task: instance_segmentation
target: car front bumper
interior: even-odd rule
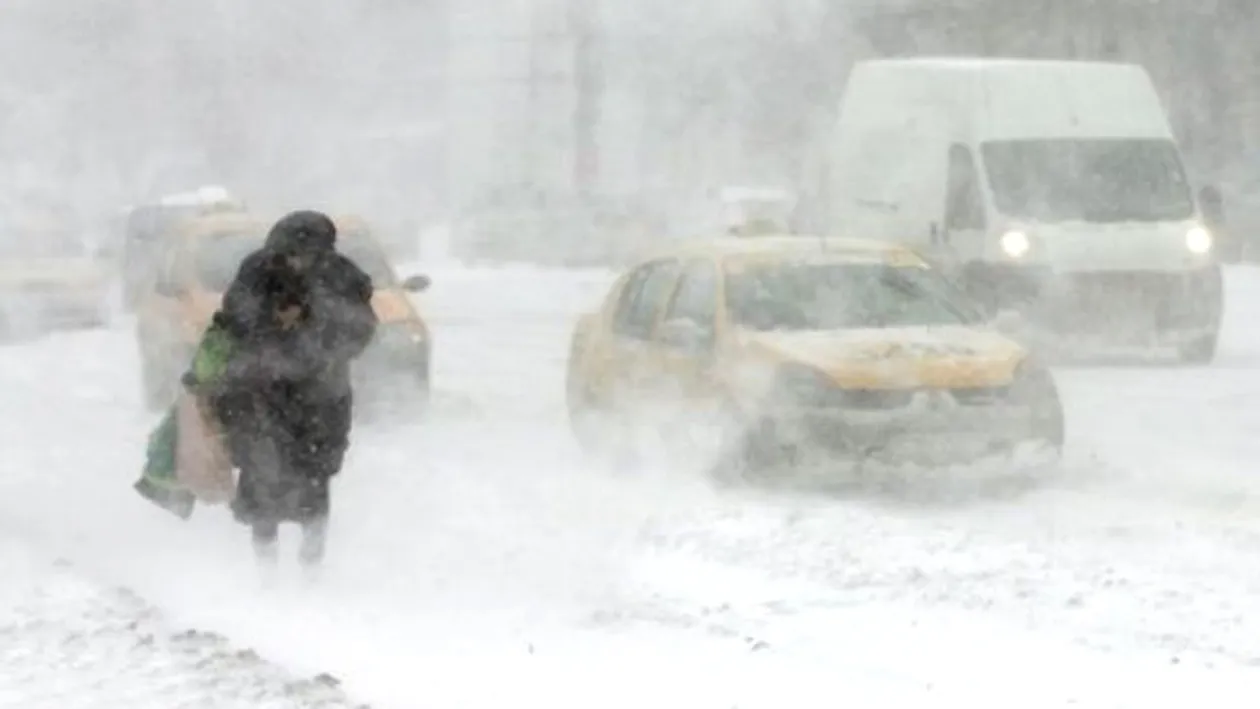
[[[357,399],[366,402],[406,401],[414,399],[417,394],[427,395],[429,389],[431,346],[430,340],[412,335],[410,331],[393,328],[382,328],[360,357],[352,364],[352,375]]]
[[[968,405],[959,403],[943,392],[917,392],[911,404],[890,409],[874,410],[823,408],[806,408],[777,412],[773,417],[773,428],[780,443],[823,449],[847,456],[939,464],[974,460],[990,454],[1011,452],[1022,444],[1038,441],[1034,410],[1031,406],[1002,402]]]

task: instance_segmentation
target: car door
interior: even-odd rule
[[[653,338],[653,395],[660,401],[658,419],[663,439],[679,450],[690,450],[695,443],[708,439],[725,412],[725,398],[719,375],[719,363],[721,342],[719,312],[721,277],[717,264],[705,258],[688,263],[682,272]]]
[[[715,264],[708,260],[698,260],[687,265],[680,275],[678,284],[668,302],[660,324],[653,338],[653,352],[659,380],[658,387],[663,393],[685,400],[701,400],[713,397],[715,384],[714,376],[717,354],[717,323],[719,272]]]
[[[606,387],[605,395],[612,400],[616,407],[636,409],[649,402],[656,362],[652,339],[668,298],[673,291],[681,267],[675,259],[662,259],[644,264],[631,274],[620,295],[610,326],[609,350],[605,353]]]

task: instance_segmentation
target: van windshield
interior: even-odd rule
[[[1175,145],[1172,141],[1153,139],[1040,139],[990,142],[981,144],[981,153],[993,193],[996,210],[1005,216],[1051,223],[1076,220],[1097,223],[1110,223],[1130,221],[1147,222],[1189,219],[1194,215],[1193,197]]]
[[[728,274],[726,284],[727,307],[731,324],[755,330],[835,330],[840,329],[974,324],[981,319],[980,313],[957,294],[941,276],[928,269],[861,263],[782,262],[755,266]]]

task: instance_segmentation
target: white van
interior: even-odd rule
[[[1148,74],[1132,64],[1073,61],[915,58],[865,61],[857,64],[849,79],[835,131],[825,143],[816,196],[823,224],[827,231],[889,240],[911,246],[957,276],[961,285],[993,309],[1018,309],[1059,344],[1072,337],[1076,346],[1171,348],[1185,361],[1208,361],[1214,354],[1222,309],[1221,280],[1210,234],[1203,226],[1173,133]]]

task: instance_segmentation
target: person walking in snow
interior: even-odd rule
[[[211,324],[226,331],[235,343],[222,376],[202,390],[186,375],[185,384],[205,396],[223,429],[232,463],[240,472],[232,508],[235,519],[251,528],[254,548],[260,560],[274,565],[278,557],[277,541],[280,523],[299,523],[303,533],[298,561],[311,568],[323,560],[330,509],[330,480],[339,473],[349,445],[353,405],[350,366],[373,339],[378,321],[371,304],[373,289],[371,278],[336,248],[336,227],[331,219],[318,211],[295,211],[273,225],[263,246],[244,259]]]

